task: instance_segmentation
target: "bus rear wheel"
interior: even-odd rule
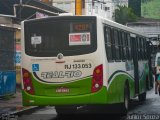
[[[125,86],[124,97],[124,105],[125,111],[127,114],[127,112],[129,108],[129,86],[127,85]]]
[[[142,102],[146,100],[146,92],[143,93],[139,95],[138,96],[139,102]]]
[[[67,115],[74,114],[76,110],[76,108],[72,107],[67,107],[59,106],[55,106],[56,112],[57,112],[57,116],[62,117]]]
[[[125,84],[124,93],[124,102],[122,103],[122,107],[121,111],[122,115],[126,115],[129,109],[129,108],[130,100],[129,102],[130,98],[130,96],[129,92],[130,94],[129,89],[129,84]]]

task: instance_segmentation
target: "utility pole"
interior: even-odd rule
[[[41,2],[43,2],[49,5],[52,5],[52,0],[41,0]]]
[[[75,0],[75,15],[82,15],[82,9],[83,9],[85,4],[85,0]]]
[[[82,15],[82,0],[75,0],[75,15]]]

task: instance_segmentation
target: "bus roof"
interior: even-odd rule
[[[107,24],[107,25],[115,27],[121,29],[125,31],[128,31],[134,34],[139,35],[144,37],[148,37],[146,34],[140,31],[138,31],[134,29],[124,25],[118,23],[108,19],[101,17],[97,16],[97,18],[102,19],[103,23]]]
[[[60,17],[64,18],[67,17],[65,18],[70,17],[98,17],[96,18],[102,20],[102,22],[110,26],[111,26],[121,29],[125,31],[128,31],[134,34],[139,35],[144,37],[148,37],[146,34],[141,32],[142,31],[137,31],[134,29],[126,26],[113,21],[99,16],[73,16],[67,15],[69,16],[65,16],[61,15],[63,16],[51,16],[44,18],[32,19],[23,21],[23,22],[32,21],[42,21],[47,19],[51,19],[55,17]]]

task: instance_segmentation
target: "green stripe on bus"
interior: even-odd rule
[[[91,76],[75,81],[74,81],[67,83],[54,84],[52,83],[48,84],[43,82],[37,81],[39,80],[34,79],[33,75],[32,78],[32,82],[35,89],[35,93],[36,95],[47,96],[62,96],[73,95],[86,94],[91,92],[92,78]],[[56,90],[57,88],[61,88],[59,87],[65,87],[70,89],[69,93],[57,93]]]
[[[53,97],[45,96],[31,95],[26,92],[23,89],[22,91],[23,101],[23,105],[26,106],[34,106],[39,105],[37,106],[46,105],[69,105],[86,104],[84,105],[89,104],[106,104],[107,99],[106,96],[106,87],[101,87],[103,88],[99,91],[95,93],[93,93],[82,95],[69,96]]]

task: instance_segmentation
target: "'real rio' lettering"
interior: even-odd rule
[[[82,74],[83,73],[79,70],[75,71],[57,71],[43,72],[41,73],[41,77],[44,79],[58,78],[63,78],[68,77],[66,78],[80,77]]]

